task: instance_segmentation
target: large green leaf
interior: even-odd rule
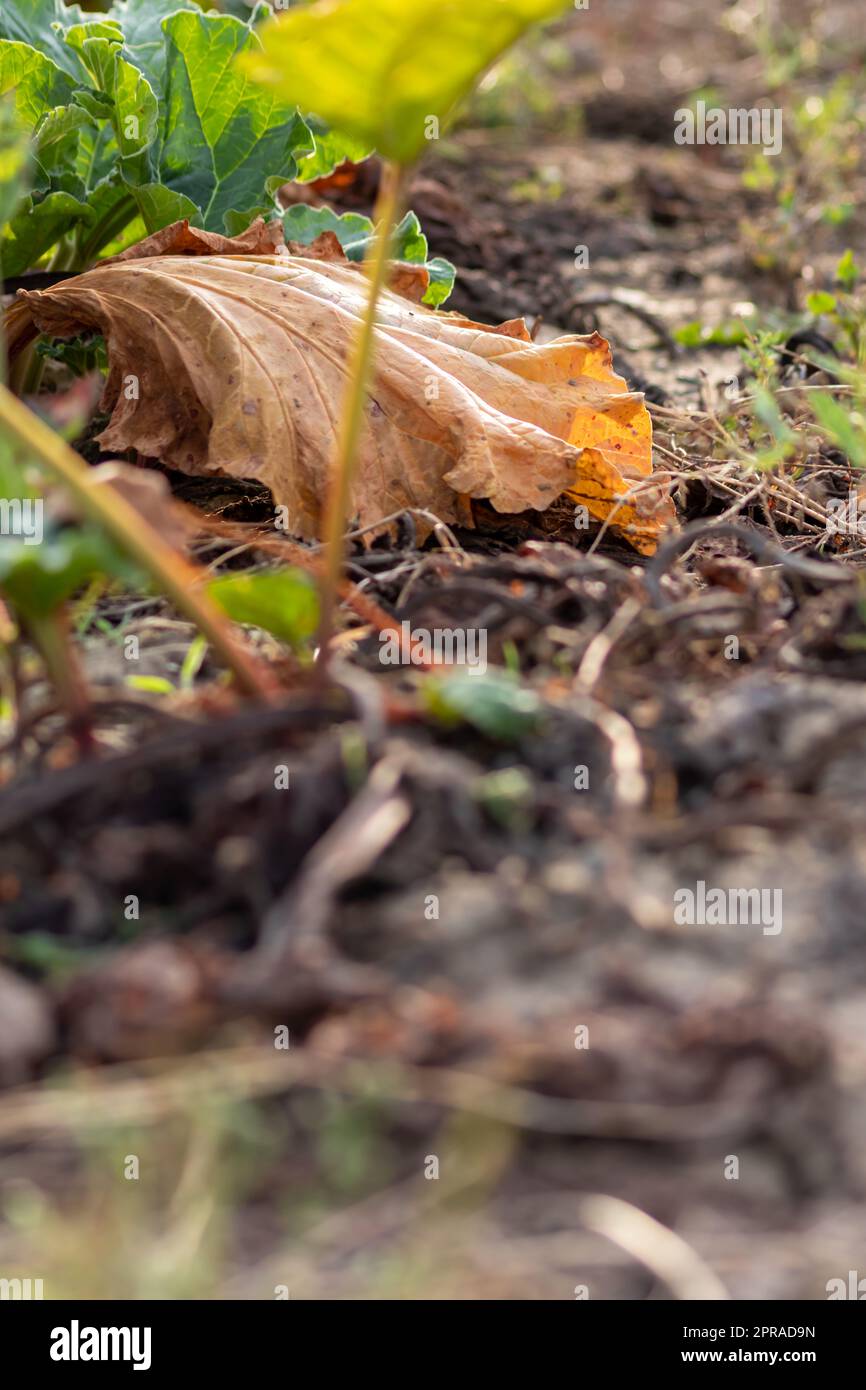
[[[85,110],[76,103],[47,110],[35,133],[33,195],[22,202],[14,212],[9,211],[3,227],[2,254],[5,275],[18,275],[39,261],[58,241],[77,228],[94,224],[125,196],[106,182],[116,169],[118,158],[116,144],[110,127],[97,128]]]
[[[0,98],[8,96],[13,103],[19,120],[22,125],[34,130],[47,111],[54,107],[71,102],[76,83],[50,59],[36,49],[22,42],[0,40]]]
[[[154,173],[150,153],[158,134],[159,116],[157,98],[148,80],[133,64],[121,56],[122,34],[116,23],[102,23],[72,26],[67,35],[67,42],[78,52],[96,91],[108,100],[111,123],[117,144],[118,170],[126,181],[136,183],[147,182]]]
[[[84,203],[85,189],[74,168],[80,132],[90,121],[85,111],[73,101],[78,83],[61,67],[37,49],[18,39],[0,39],[0,99],[7,94],[20,124],[33,136],[34,160],[33,195],[17,206],[8,208],[1,222],[3,271],[8,276],[17,275],[39,260],[68,230],[89,213]],[[4,10],[3,21],[9,20]]]
[[[168,45],[166,86],[165,137],[160,163],[160,178],[168,188],[192,200],[202,210],[202,225],[207,229],[223,231],[227,212],[257,205],[268,177],[293,178],[297,171],[297,156],[312,149],[312,137],[292,104],[279,101],[241,73],[234,59],[260,45],[250,27],[231,17],[180,12],[163,23]]]
[[[6,222],[18,203],[25,184],[27,169],[27,141],[11,103],[0,100],[0,228]],[[0,264],[0,276],[4,269]]]
[[[257,214],[280,215],[276,191],[293,176],[307,180],[326,173],[347,158],[357,160],[368,154],[370,142],[331,129],[314,117],[315,140],[291,100],[283,102],[251,82],[236,69],[235,58],[261,48],[253,27],[270,11],[263,5],[244,10],[246,21],[201,10],[194,0],[116,0],[106,15],[90,15],[59,0],[0,0],[0,93],[11,92],[20,118],[35,138],[33,197],[2,230],[9,275],[33,265],[70,233],[73,264],[86,265],[97,255],[182,217],[213,230],[239,231]],[[430,261],[431,287],[427,302],[438,303],[448,295],[453,274],[447,262]]]
[[[119,154],[113,128],[108,122],[82,127],[75,165],[75,176],[79,180],[91,213],[86,233],[82,233],[80,249],[81,264],[86,264],[135,212],[135,205],[127,188],[118,181],[116,176]]]
[[[90,125],[90,119],[87,113],[79,104],[56,106],[47,112],[37,128],[34,144],[34,158],[38,171],[37,187],[47,189],[52,176],[61,179],[76,178],[75,170],[82,130]],[[72,191],[72,187],[67,184],[67,191]],[[82,190],[85,184],[78,181]]]
[[[299,161],[298,181],[307,182],[327,176],[347,160],[358,164],[372,153],[372,147],[366,142],[330,129],[317,116],[307,116],[307,122],[315,140],[315,150]]]
[[[278,195],[285,182],[281,176],[266,178],[261,201],[242,209],[231,209],[225,215],[224,220],[225,230],[232,236],[237,236],[244,232],[256,218],[262,217],[266,220],[282,218],[283,208]]]
[[[195,225],[201,225],[201,215],[199,207],[189,197],[165,187],[162,183],[153,182],[149,184],[138,186],[130,190],[133,196],[140,215],[149,234],[182,219],[186,219]]]
[[[91,220],[92,213],[88,205],[67,192],[55,191],[38,200],[31,196],[26,198],[6,225],[0,243],[0,259],[5,276],[18,276],[34,264],[62,238],[78,222]]]
[[[141,70],[158,96],[162,95],[164,85],[166,58],[166,47],[162,24],[164,19],[181,10],[200,12],[200,7],[192,0],[115,0],[106,17],[119,25],[124,37],[123,56]]]
[[[77,6],[67,9],[51,0],[10,0],[10,9],[1,0],[0,93],[11,90],[23,123],[36,134],[35,196],[3,232],[8,274],[17,273],[38,261],[51,246],[86,221],[78,239],[77,259],[83,264],[124,236],[131,223],[150,233],[181,217],[220,230],[232,205],[245,210],[262,202],[270,176],[277,187],[297,172],[296,156],[312,149],[312,139],[293,107],[289,109],[230,69],[234,55],[255,40],[250,28],[263,15],[261,8],[249,14],[249,23],[202,12],[191,0],[118,0],[107,15],[83,15]]]
[[[369,217],[358,213],[338,214],[328,207],[314,208],[304,204],[297,204],[286,210],[282,216],[286,240],[308,245],[324,232],[330,231],[335,234],[348,258],[357,261],[362,261],[373,232],[373,222]]]
[[[480,75],[532,25],[563,12],[569,0],[323,0],[278,17],[261,29],[262,50],[250,49],[241,60],[242,67],[285,100],[315,113],[335,129],[378,149],[383,155],[404,165],[416,159],[435,130],[430,119],[446,120],[472,88]]]
[[[78,23],[87,18],[78,5],[67,6],[60,0],[0,0],[0,39],[13,40],[30,45],[77,81],[82,78],[81,66],[75,53],[63,41],[62,28]]]
[[[118,150],[112,126],[104,123],[98,126],[90,125],[82,128],[76,160],[76,174],[88,190],[94,190],[113,174],[117,164]]]

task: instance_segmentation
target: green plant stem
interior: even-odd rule
[[[240,686],[249,693],[267,699],[274,687],[267,671],[251,658],[235,640],[228,623],[205,593],[194,591],[203,582],[201,573],[166,544],[156,530],[112,487],[92,483],[87,467],[60,437],[26,407],[6,388],[0,385],[0,422],[18,445],[65,485],[85,512],[152,576],[160,588],[207,638],[216,653],[234,673]]]
[[[398,218],[406,169],[386,160],[382,167],[382,178],[375,211],[377,233],[365,266],[369,284],[365,314],[352,348],[335,465],[331,478],[325,522],[324,567],[320,583],[321,611],[318,638],[320,668],[324,671],[327,665],[345,549],[346,518],[356,469],[358,447],[364,416],[364,408],[373,365],[377,303],[386,277],[393,231]]]
[[[57,247],[52,257],[48,268],[53,271],[65,271],[76,268],[76,239],[74,233],[70,233],[58,243]]]
[[[82,271],[88,269],[100,250],[118,236],[137,213],[137,207],[131,195],[124,198],[119,205],[110,209],[88,233],[77,253],[74,267]]]
[[[95,260],[100,250],[122,232],[138,211],[132,196],[125,196],[118,205],[110,209],[90,231],[85,241],[78,247],[74,236],[66,243],[60,243],[51,262],[50,269],[82,272],[88,269]],[[19,353],[9,372],[9,385],[18,397],[36,395],[40,387],[45,367],[45,358],[35,350],[37,344],[33,343]]]
[[[68,716],[71,730],[80,743],[90,744],[90,706],[86,684],[76,653],[69,639],[66,612],[61,608],[48,615],[36,617],[28,615],[26,625],[42,657],[52,684],[62,707]]]
[[[9,373],[9,386],[18,397],[33,396],[39,393],[45,369],[45,358],[37,352],[37,342],[32,342],[19,353],[11,365]],[[75,252],[71,237],[59,242],[49,264],[49,270],[65,270],[70,267]]]
[[[33,342],[23,349],[16,357],[9,370],[9,385],[14,394],[20,397],[37,395],[40,387],[45,365],[44,358],[36,351],[36,343]]]

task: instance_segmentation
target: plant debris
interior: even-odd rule
[[[363,309],[365,281],[328,232],[303,256],[270,254],[278,228],[258,222],[236,244],[178,223],[94,271],[43,291],[20,291],[12,346],[26,340],[25,317],[55,338],[96,330],[106,338],[110,368],[101,408],[112,415],[99,440],[104,449],[138,451],[192,473],[220,472],[264,482],[285,512],[285,530],[307,537],[318,534],[343,386],[346,351]],[[658,486],[628,500],[630,482],[651,477],[651,425],[644,403],[612,371],[609,345],[596,334],[535,346],[520,321],[493,329],[418,305],[429,279],[423,267],[397,266],[399,292],[386,293],[381,307],[376,375],[352,511],[361,528],[405,507],[428,508],[446,522],[471,523],[470,498],[488,498],[498,512],[542,511],[565,492],[644,551],[653,550],[661,527],[674,522],[673,507]]]

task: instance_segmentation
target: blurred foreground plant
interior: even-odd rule
[[[0,424],[4,433],[4,491],[15,491],[3,501],[20,504],[38,495],[13,461],[13,454],[31,460],[53,481],[62,485],[85,520],[81,526],[42,533],[37,544],[28,544],[27,538],[5,536],[0,551],[0,591],[8,596],[41,649],[58,692],[79,725],[84,713],[84,692],[66,636],[63,602],[91,575],[98,572],[128,577],[133,570],[144,571],[201,631],[247,693],[267,697],[272,687],[267,674],[236,641],[227,620],[201,587],[199,571],[187,562],[114,487],[94,481],[86,464],[70,449],[66,442],[7,389],[0,384]]]
[[[384,285],[393,234],[400,213],[407,173],[429,140],[439,138],[441,123],[450,120],[484,71],[534,23],[553,18],[566,8],[564,0],[416,0],[325,0],[268,22],[261,32],[262,51],[246,52],[239,61],[244,71],[272,90],[278,99],[291,100],[325,120],[332,128],[379,150],[384,163],[375,214],[378,233],[365,261],[369,284],[366,311],[353,350],[325,524],[325,555],[319,640],[321,662],[327,662],[344,550],[344,535],[368,384],[371,376],[377,301]]]

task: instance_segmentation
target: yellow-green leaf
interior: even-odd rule
[[[470,92],[479,76],[533,24],[552,18],[566,9],[567,0],[323,0],[274,19],[261,29],[262,52],[247,51],[239,60],[250,75],[273,88],[279,98],[323,118],[331,127],[375,147],[384,156],[404,165],[414,160],[463,98]]]

